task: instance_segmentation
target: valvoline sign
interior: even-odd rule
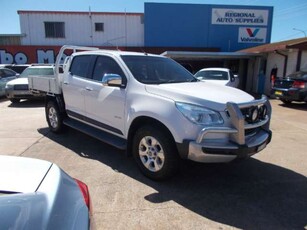
[[[244,27],[243,27],[239,27],[238,40],[239,43],[265,43],[266,41],[267,33],[267,29],[265,28]]]

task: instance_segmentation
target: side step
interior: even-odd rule
[[[66,125],[70,127],[86,134],[102,141],[119,149],[124,150],[127,148],[127,141],[124,139],[111,134],[93,127],[78,121],[70,118],[67,118],[62,122]]]

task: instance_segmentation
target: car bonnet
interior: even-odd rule
[[[0,156],[0,191],[3,193],[7,192],[10,193],[22,193],[35,192],[37,189],[52,165],[52,163],[46,161],[30,158],[19,157],[7,156]]]

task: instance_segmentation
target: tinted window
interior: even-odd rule
[[[7,77],[16,76],[16,73],[14,71],[7,69],[0,69],[0,77],[4,77],[2,78]]]
[[[296,79],[299,78],[307,79],[307,72],[297,72],[292,74],[291,74],[287,77],[292,78]]]
[[[98,56],[95,65],[93,75],[93,79],[99,81],[101,81],[104,75],[107,74],[117,74],[123,77],[124,77],[124,73],[122,71],[120,67],[112,58],[104,56]]]
[[[18,73],[22,73],[25,69],[29,67],[31,65],[16,65],[12,66],[8,66],[7,68],[11,69],[16,72]]]
[[[196,81],[193,75],[178,63],[168,58],[147,56],[122,56],[122,58],[135,78],[139,81],[146,84],[157,84],[168,83],[183,82],[187,82]]]
[[[88,73],[91,61],[91,56],[89,55],[83,55],[81,56],[77,56],[73,58],[72,64],[70,68],[70,71],[72,75],[75,75],[80,77],[89,78]]]
[[[15,76],[16,74],[17,73],[13,71],[8,69],[4,69],[3,72],[4,70],[5,75],[10,76]]]
[[[1,68],[0,70],[0,77],[5,77],[5,74],[3,70]]]

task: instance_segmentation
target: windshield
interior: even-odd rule
[[[122,58],[128,67],[131,72],[138,81],[145,84],[157,84],[170,83],[191,82],[198,80],[187,70],[182,66],[176,62],[168,58],[157,57],[149,56],[139,56],[123,55]]]
[[[204,71],[200,71],[194,76],[198,79],[203,80],[228,80],[228,73],[224,71],[214,70],[202,70]]]
[[[20,76],[18,77],[22,78],[26,78],[30,75],[54,75],[53,67],[45,68],[32,68],[30,67],[26,69],[20,74]]]

